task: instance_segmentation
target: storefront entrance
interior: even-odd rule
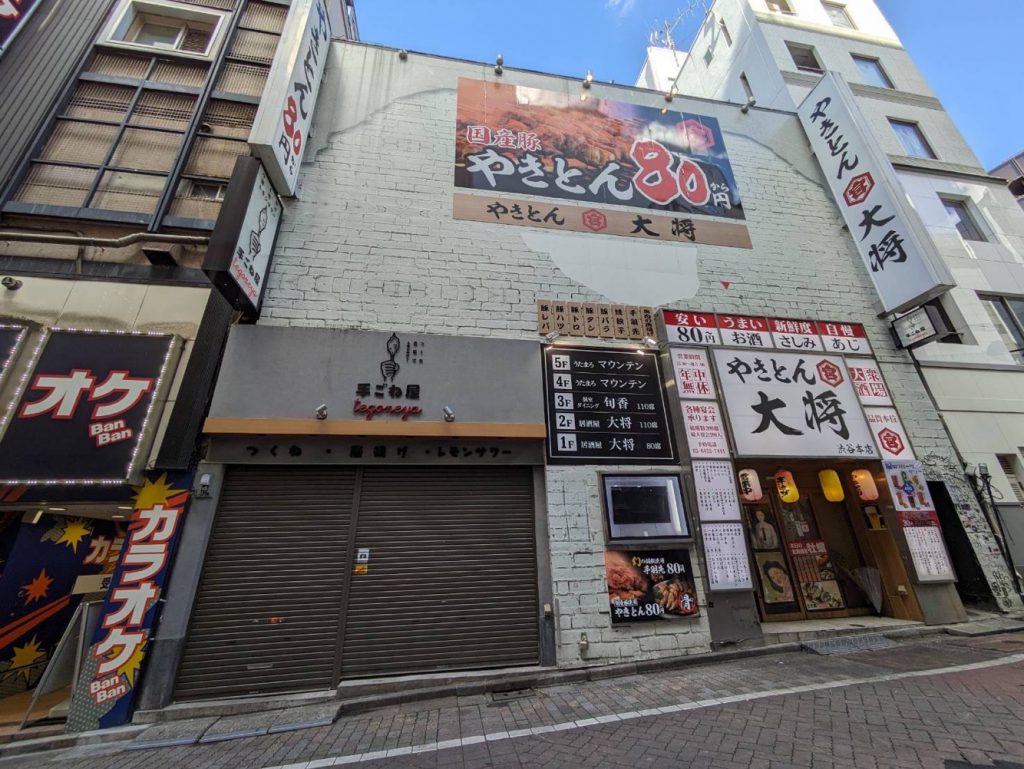
[[[328,689],[344,678],[539,664],[537,561],[533,468],[520,466],[396,467],[286,467],[265,465],[228,467],[174,695],[179,700],[268,692]]]
[[[743,503],[743,515],[751,554],[759,612],[763,621],[822,619],[875,614],[916,621],[923,619],[883,510],[889,506],[880,462],[843,463],[793,462],[783,468],[775,461],[744,463],[757,474],[764,493],[760,501]],[[878,500],[862,501],[850,478],[854,469],[867,470],[877,479]],[[818,471],[834,469],[843,493],[841,501],[828,501]],[[780,484],[774,478],[784,470],[793,476]],[[838,490],[829,489],[834,500]]]

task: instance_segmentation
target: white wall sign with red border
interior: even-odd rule
[[[825,352],[852,355],[874,355],[864,328],[861,324],[845,323],[826,321],[816,321],[816,326],[824,344]]]
[[[722,344],[726,346],[747,347],[763,349],[769,349],[773,348],[773,342],[769,329],[767,319],[762,317],[739,315],[720,315],[716,316],[722,339]]]
[[[769,318],[768,321],[775,347],[785,350],[800,351],[823,351],[823,344],[813,321],[778,318]]]
[[[862,404],[866,406],[892,406],[893,403],[879,366],[873,359],[855,359],[847,360],[847,365],[855,389]]]
[[[905,430],[897,412],[894,408],[884,407],[866,407],[864,411],[871,431],[884,459],[905,460],[913,460],[915,457]]]
[[[679,398],[716,399],[717,395],[706,350],[695,348],[679,348],[671,348],[673,368]]]
[[[721,337],[719,333],[715,315],[710,313],[665,310],[663,316],[668,338],[670,344],[684,344],[717,345],[721,344]]]
[[[730,458],[728,441],[720,409],[716,402],[706,401],[682,400],[680,405],[691,458]]]

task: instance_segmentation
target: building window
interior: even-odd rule
[[[1024,364],[1024,299],[1012,297],[994,296],[989,295],[980,297],[1004,344],[1018,362]]]
[[[748,101],[755,98],[753,93],[752,88],[747,77],[745,73],[741,73],[739,77],[743,89]]]
[[[207,59],[212,57],[216,41],[226,24],[224,15],[213,11],[162,2],[158,0],[125,0],[106,28],[101,42],[110,45],[156,50]]]
[[[823,2],[822,5],[831,22],[835,26],[850,29],[857,29],[844,6],[836,3]]]
[[[864,56],[851,55],[858,68],[863,79],[866,84],[889,89],[893,89],[893,84],[882,67],[878,59]]]
[[[796,66],[798,70],[817,73],[821,73],[823,70],[819,61],[816,55],[813,47],[787,42],[785,43]]]
[[[988,238],[985,238],[971,213],[965,200],[948,198],[940,196],[941,201],[947,213],[954,222],[957,230],[964,240],[985,242]]]
[[[917,123],[893,119],[889,119],[889,123],[896,134],[906,154],[913,157],[934,159],[936,156],[927,142]]]
[[[727,46],[731,47],[733,43],[732,39],[725,22],[723,18],[719,23],[722,33],[722,35],[727,45]]]
[[[790,15],[794,15],[787,0],[766,0],[766,4],[769,10],[774,13],[778,13]]]

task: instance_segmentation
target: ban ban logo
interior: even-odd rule
[[[872,191],[875,185],[872,175],[868,172],[864,172],[852,178],[843,194],[844,200],[848,206],[853,206],[864,202]]]
[[[821,381],[833,387],[840,385],[845,380],[839,367],[827,360],[822,360],[817,364],[816,368]]]

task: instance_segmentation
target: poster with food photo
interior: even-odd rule
[[[609,551],[605,553],[606,576],[608,587],[612,623],[616,624],[698,616],[699,612],[689,552],[685,550],[658,550],[654,551]]]

